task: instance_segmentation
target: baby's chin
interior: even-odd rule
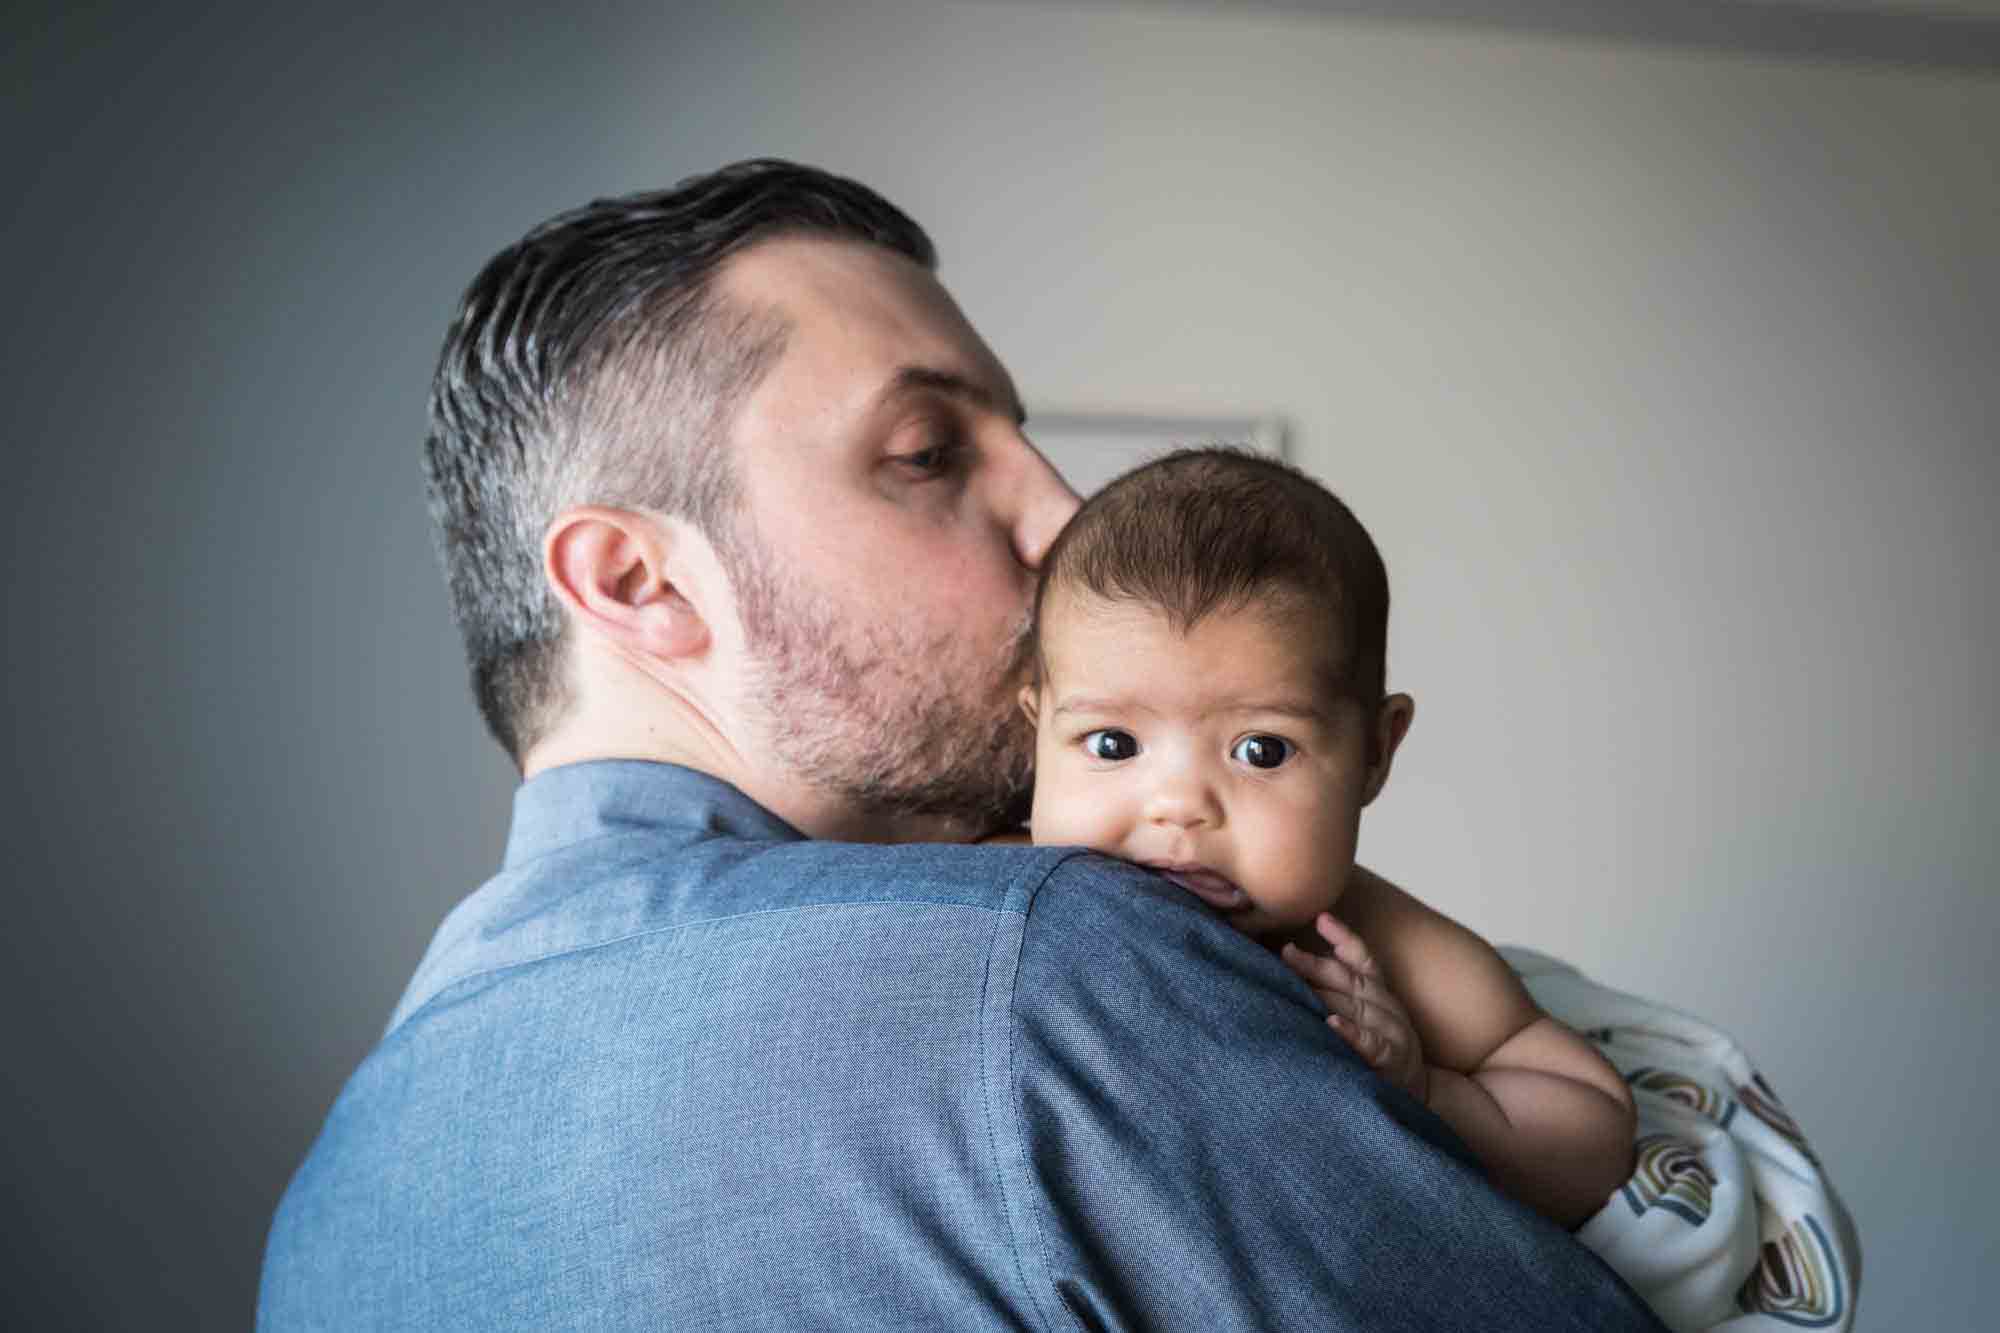
[[[1239,913],[1225,915],[1226,923],[1276,953],[1288,942],[1298,944],[1304,948],[1324,948],[1315,925],[1321,912],[1335,910],[1332,903],[1319,904],[1304,912],[1295,907],[1288,910],[1276,911],[1253,901],[1253,905]]]

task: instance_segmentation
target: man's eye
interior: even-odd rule
[[[920,449],[896,455],[894,461],[900,466],[923,476],[939,476],[952,472],[960,462],[961,447],[956,440],[938,440]]]
[[[1231,757],[1254,768],[1263,769],[1275,769],[1284,763],[1296,749],[1292,743],[1274,735],[1264,734],[1254,734],[1241,738],[1231,750]]]
[[[1083,738],[1083,746],[1086,752],[1096,759],[1111,761],[1121,761],[1135,756],[1137,752],[1137,741],[1130,733],[1120,729],[1100,729],[1087,733]]]

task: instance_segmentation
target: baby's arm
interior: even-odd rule
[[[1341,1030],[1379,1068],[1386,1064],[1368,1045],[1391,1046],[1397,1013],[1389,1007],[1399,996],[1421,1054],[1421,1071],[1383,1071],[1427,1102],[1471,1147],[1503,1189],[1569,1228],[1585,1222],[1631,1173],[1635,1120],[1632,1099],[1621,1077],[1588,1043],[1539,1010],[1517,978],[1484,939],[1357,866],[1339,910],[1359,940],[1334,951],[1348,982],[1386,1017],[1377,1034],[1357,1042],[1351,1018]],[[1339,986],[1337,969],[1326,968],[1322,979]],[[1337,923],[1329,933],[1329,944],[1341,935]]]

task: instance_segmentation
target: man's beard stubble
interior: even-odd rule
[[[844,624],[834,608],[797,583],[782,582],[757,535],[740,529],[718,550],[737,592],[738,607],[754,667],[749,696],[762,715],[777,759],[803,780],[848,802],[857,814],[887,818],[942,817],[964,824],[972,834],[1019,827],[1027,817],[1032,795],[1033,732],[1015,702],[1015,689],[1027,679],[1032,627],[1025,616],[990,672],[970,684],[935,673],[953,661],[954,636],[898,626]]]

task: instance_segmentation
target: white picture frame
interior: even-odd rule
[[[1247,448],[1282,459],[1286,456],[1286,430],[1281,418],[1240,416],[1188,417],[1058,411],[1032,413],[1024,431],[1079,495],[1086,497],[1134,466],[1179,447],[1224,444]]]

